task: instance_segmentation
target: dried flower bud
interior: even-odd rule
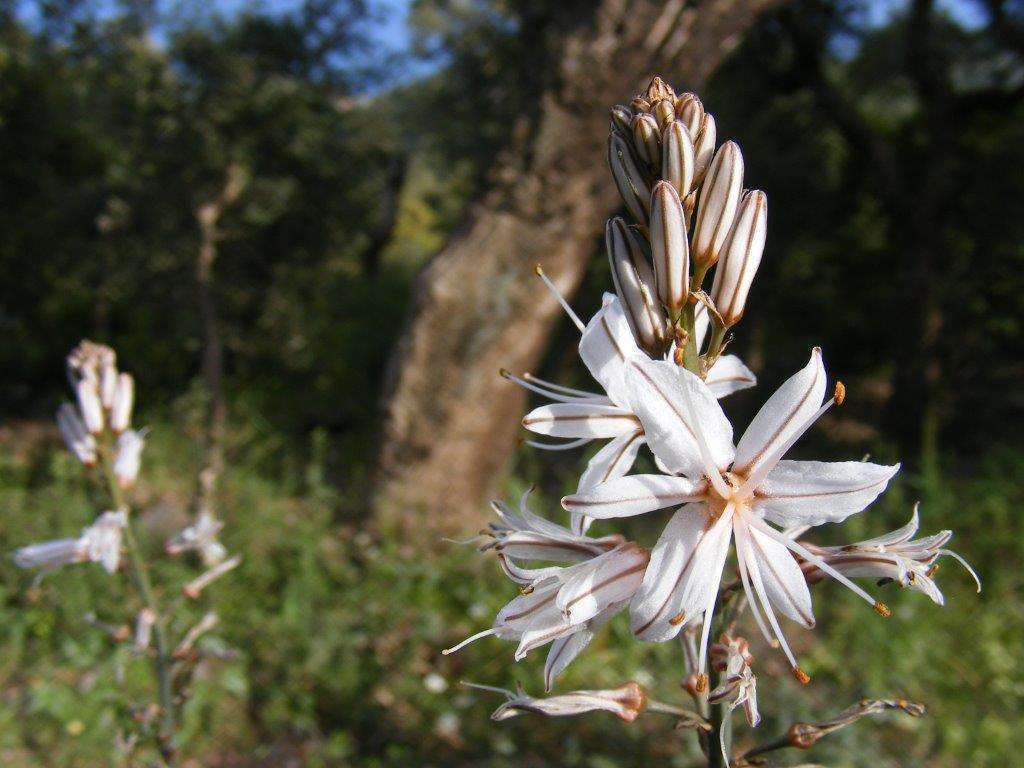
[[[612,269],[612,275],[616,290],[626,312],[626,316],[638,344],[654,357],[663,352],[667,342],[668,319],[660,305],[653,298],[650,287],[655,284],[654,275],[639,244],[623,219],[616,217],[609,220],[606,226],[606,245]]]
[[[766,239],[767,221],[767,200],[763,191],[755,190],[745,194],[741,201],[729,239],[723,249],[721,260],[717,268],[711,294],[715,305],[728,327],[734,325],[742,317],[748,293],[762,257]]]
[[[676,114],[681,121],[685,124],[691,136],[695,138],[700,130],[705,114],[705,110],[701,101],[696,94],[688,92],[680,95],[676,102]]]
[[[152,634],[152,630],[156,620],[156,614],[150,608],[144,608],[137,614],[134,638],[134,651],[139,654],[143,653],[149,648]]]
[[[667,100],[673,104],[676,98],[674,90],[660,76],[654,76],[648,86],[645,94],[647,101],[653,104],[661,100]]]
[[[613,133],[609,138],[609,164],[617,187],[628,211],[638,223],[645,223],[650,199],[650,189],[634,158],[627,142]]]
[[[490,716],[493,721],[502,721],[526,713],[554,716],[569,716],[602,710],[611,712],[626,722],[633,722],[646,707],[646,696],[637,682],[629,682],[613,690],[576,691],[544,698],[527,696],[520,686],[515,692],[489,686],[465,684],[473,688],[504,694],[507,700]]]
[[[629,107],[622,105],[615,105],[611,110],[611,124],[613,130],[617,130],[621,133],[626,136],[630,135],[632,130],[631,126],[633,115]]]
[[[202,591],[208,586],[223,575],[237,567],[241,562],[241,556],[237,555],[229,559],[223,561],[206,571],[182,587],[182,593],[190,599],[197,599]]]
[[[677,318],[688,298],[690,277],[689,258],[685,217],[679,196],[674,186],[666,181],[660,181],[655,187],[652,198],[651,239],[656,285],[659,299],[672,318]]]
[[[641,160],[650,166],[654,166],[660,162],[661,154],[661,145],[660,130],[657,120],[651,114],[642,114],[634,117],[631,124],[634,143]]]
[[[743,159],[738,145],[731,141],[724,144],[715,155],[700,192],[696,221],[694,226],[692,259],[696,268],[706,269],[716,263],[730,233],[742,191],[743,171]]]
[[[110,412],[110,427],[116,433],[124,432],[130,425],[131,415],[134,399],[134,380],[130,374],[124,373],[117,376],[113,395],[109,406]]]
[[[686,197],[692,188],[696,168],[693,142],[684,124],[680,121],[673,121],[665,128],[662,139],[662,158],[661,177],[675,188],[681,199]]]
[[[673,102],[663,99],[655,104],[653,108],[652,113],[657,122],[660,130],[664,130],[667,125],[674,121],[675,117],[675,108]]]
[[[706,114],[702,119],[699,130],[696,134],[690,133],[694,140],[695,170],[692,190],[701,184],[710,165],[715,149],[717,138],[716,124],[712,115]]]

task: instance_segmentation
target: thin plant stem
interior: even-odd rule
[[[129,577],[143,604],[154,615],[153,635],[156,654],[152,657],[156,674],[160,709],[160,726],[157,735],[157,744],[165,765],[172,765],[175,749],[174,743],[175,717],[171,679],[171,656],[164,616],[155,597],[127,503],[114,471],[113,448],[109,439],[101,446],[101,464],[112,502],[116,509],[125,511],[128,518],[124,531],[124,541],[127,554]]]

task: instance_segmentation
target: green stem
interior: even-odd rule
[[[142,603],[154,616],[153,635],[156,654],[153,658],[158,687],[158,698],[161,715],[161,723],[157,738],[158,748],[165,763],[172,766],[175,749],[174,742],[175,720],[171,675],[171,652],[164,618],[154,594],[144,559],[134,529],[134,523],[129,515],[124,531],[124,542],[128,557],[128,573]],[[113,447],[109,439],[101,448],[101,463],[114,508],[123,511],[128,515],[128,506],[114,470]]]
[[[724,326],[715,325],[712,332],[706,357],[707,361],[707,367],[710,369],[714,364],[721,353],[723,344],[728,328]]]

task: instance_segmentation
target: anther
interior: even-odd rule
[[[834,396],[835,404],[841,406],[845,400],[846,392],[845,386],[842,382],[837,380],[835,383]]]
[[[673,357],[674,361],[676,365],[682,367],[685,363],[684,349],[678,345],[674,350]]]
[[[540,263],[535,264],[535,272],[538,276],[543,277],[544,275],[544,271]]]
[[[676,615],[672,617],[669,621],[670,625],[674,626],[678,626],[684,621],[685,617],[685,612],[681,611]]]
[[[504,378],[509,379],[513,375],[505,368],[503,367],[499,369],[499,375]]]
[[[708,675],[704,673],[701,673],[696,676],[695,689],[698,693],[702,694],[707,692],[709,688],[709,680]]]
[[[800,684],[805,685],[809,683],[811,679],[809,675],[803,670],[798,666],[792,668],[792,673],[794,677]]]
[[[891,617],[892,613],[889,607],[885,604],[881,602],[876,601],[873,606],[876,613],[885,618]]]
[[[521,596],[526,596],[532,594],[534,591],[534,585],[524,586],[524,587],[520,588],[519,592]]]

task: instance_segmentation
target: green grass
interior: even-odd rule
[[[694,765],[698,755],[691,735],[673,731],[671,719],[651,714],[628,726],[607,715],[549,721],[526,717],[495,725],[487,719],[499,698],[459,688],[459,679],[512,687],[517,680],[538,694],[543,651],[515,665],[510,644],[487,638],[448,658],[438,650],[487,625],[498,607],[515,593],[490,560],[467,547],[428,541],[376,541],[361,518],[359,491],[324,483],[322,435],[305,465],[292,454],[272,472],[265,452],[238,448],[223,484],[224,541],[246,557],[242,567],[208,590],[223,622],[208,641],[239,650],[237,660],[203,662],[181,730],[185,755],[201,766],[280,765],[290,758],[305,766],[573,766]],[[929,716],[918,721],[894,716],[859,724],[819,743],[809,755],[781,754],[779,764],[795,765],[805,758],[830,766],[1005,766],[1024,751],[1024,735],[1017,726],[1024,707],[1024,674],[1017,662],[1024,650],[1024,603],[1019,588],[1023,539],[1019,521],[1021,454],[990,455],[968,478],[906,479],[866,513],[842,527],[843,538],[878,534],[906,521],[912,498],[921,498],[924,533],[951,526],[954,547],[977,565],[986,586],[981,597],[952,561],[944,561],[940,577],[947,608],[891,586],[877,590],[895,614],[883,621],[837,584],[815,586],[816,631],[786,628],[814,682],[802,688],[788,676],[783,659],[750,629],[765,724],[755,733],[736,715],[736,743],[750,746],[793,722],[824,717],[863,697],[899,695],[929,704]],[[0,763],[8,767],[114,765],[116,732],[127,724],[132,702],[150,700],[152,682],[147,664],[81,620],[90,609],[112,623],[126,618],[125,581],[89,564],[67,568],[34,584],[5,558],[0,566]],[[15,429],[0,447],[0,543],[6,551],[29,542],[77,532],[94,514],[91,491],[74,462],[49,438],[30,437]],[[660,700],[683,702],[678,647],[637,644],[621,618],[606,629],[560,681],[559,689],[612,686],[637,678]],[[168,422],[154,428],[137,497],[146,538],[157,544],[186,520],[195,460],[193,445]],[[155,577],[168,596],[199,570],[195,562],[158,557]],[[649,542],[661,520],[653,515],[630,532]],[[182,632],[204,609],[190,606],[174,624]],[[434,673],[444,678],[448,689],[431,693],[424,680]]]

